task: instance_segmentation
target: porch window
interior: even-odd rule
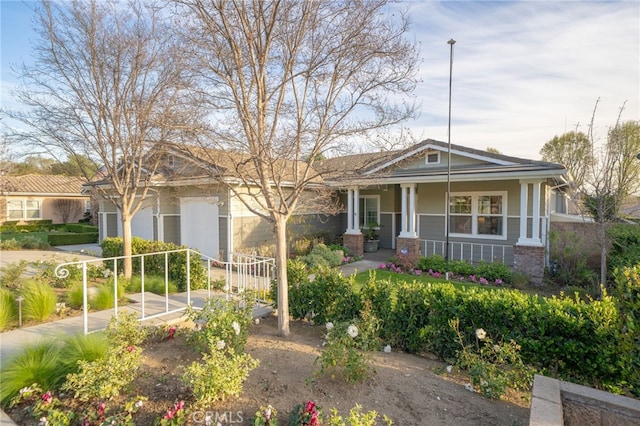
[[[456,234],[460,236],[481,237],[490,237],[505,238],[505,225],[506,211],[505,206],[506,194],[488,194],[475,193],[467,195],[457,194],[452,194],[450,201],[450,227],[451,234]]]
[[[7,200],[7,215],[9,219],[17,220],[24,219],[37,219],[41,218],[40,200]]]
[[[359,202],[359,209],[360,213],[359,218],[359,227],[362,229],[368,229],[371,223],[379,224],[380,222],[379,208],[380,200],[379,196],[361,196]]]

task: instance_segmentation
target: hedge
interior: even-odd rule
[[[296,297],[299,290],[304,289],[303,294],[310,294],[319,299],[327,299],[317,292],[324,288],[331,292],[333,312],[322,312],[322,320],[331,321],[348,314],[346,306],[363,306],[364,300],[370,300],[373,313],[381,322],[380,336],[385,343],[408,352],[431,352],[445,360],[453,360],[460,346],[449,320],[459,319],[459,329],[468,341],[475,341],[475,330],[483,327],[494,342],[507,342],[513,339],[521,348],[521,355],[524,362],[545,374],[583,384],[596,385],[615,391],[629,390],[636,392],[640,391],[640,375],[633,372],[640,363],[634,359],[640,352],[640,348],[630,349],[640,343],[640,297],[638,271],[630,278],[625,278],[625,300],[634,295],[632,307],[620,305],[618,298],[604,294],[601,300],[583,300],[577,297],[542,297],[522,293],[516,290],[488,290],[478,287],[456,287],[450,284],[432,284],[379,281],[373,276],[358,292],[359,302],[353,302],[353,292],[345,290],[348,285],[348,278],[340,285],[332,274],[328,281],[333,285],[326,287],[327,278],[319,271],[314,280],[315,286],[304,283],[290,284],[290,312],[295,312],[297,317],[311,308],[317,309],[311,297]]]
[[[168,275],[170,280],[176,283],[179,291],[185,291],[187,283],[186,250],[168,254],[168,262],[169,268]],[[187,247],[165,242],[145,240],[134,236],[132,242],[132,255],[186,249]],[[190,255],[190,271],[191,289],[205,288],[206,284],[206,271],[199,256],[193,251]],[[122,238],[118,237],[104,238],[101,243],[102,253],[103,258],[123,256]],[[156,256],[146,256],[144,262],[145,274],[165,276],[165,255]],[[141,269],[140,257],[133,259],[132,264],[133,272],[139,273]],[[122,272],[123,262],[118,262],[119,272]],[[108,261],[106,267],[112,267],[112,263]]]
[[[96,232],[91,232],[77,233],[64,233],[48,234],[48,241],[50,245],[55,246],[78,244],[96,243],[98,242],[99,234]]]

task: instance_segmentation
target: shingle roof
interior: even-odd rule
[[[14,195],[18,194],[23,195],[61,195],[70,196],[75,195],[79,196],[82,195],[82,184],[85,182],[83,178],[70,176],[58,175],[39,175],[31,174],[20,176],[4,176],[0,178],[0,194],[5,195]]]

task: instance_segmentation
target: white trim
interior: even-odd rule
[[[502,240],[508,240],[508,216],[507,212],[508,200],[508,191],[469,191],[471,192],[462,191],[460,192],[452,192],[450,198],[452,199],[457,196],[470,196],[472,204],[471,207],[471,233],[460,233],[450,232],[449,235],[453,237],[462,238],[479,239]],[[502,217],[502,234],[495,235],[491,234],[478,234],[477,221],[478,216],[484,216],[479,214],[477,210],[478,204],[478,198],[484,196],[502,196],[502,212],[500,216],[494,214],[494,217]],[[454,213],[450,213],[450,219],[459,215]],[[449,208],[451,207],[446,205],[446,192],[445,194],[445,208]],[[446,232],[446,221],[445,223],[445,234]]]

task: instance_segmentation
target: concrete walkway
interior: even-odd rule
[[[82,332],[84,328],[83,316],[76,316],[29,327],[18,328],[0,334],[0,367],[5,366],[14,354],[18,353],[21,347],[47,339],[56,339],[64,336]],[[78,260],[94,259],[102,254],[99,245],[82,245],[78,246],[66,246],[51,251],[0,251],[0,267],[23,260],[30,262],[36,262],[41,260],[62,262]],[[345,276],[364,271],[375,269],[395,253],[391,250],[380,250],[375,253],[366,253],[362,260],[339,267]],[[145,308],[144,317],[149,317],[165,311],[167,302],[164,297],[149,293],[145,293]],[[88,323],[90,332],[105,329],[113,314],[113,310],[90,313]],[[144,320],[144,324],[165,324],[181,321],[184,313],[176,313],[152,319]],[[184,306],[186,299],[185,293],[171,295],[168,302],[170,311]],[[120,308],[120,312],[134,312],[141,314],[140,294],[133,297],[132,303]],[[193,290],[191,294],[193,305],[197,307],[202,305],[208,294],[206,290]],[[267,306],[259,306],[254,309],[254,318],[262,317],[271,313],[271,308]],[[0,409],[0,426],[11,426],[16,424]]]

